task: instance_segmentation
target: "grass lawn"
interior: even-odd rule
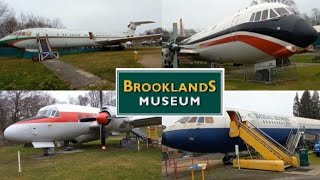
[[[93,74],[102,78],[113,84],[110,84],[99,86],[85,88],[88,89],[105,89],[103,90],[111,89],[115,89],[115,84],[116,68],[143,68],[143,66],[134,59],[134,55],[133,51],[139,51],[139,57],[149,54],[160,54],[162,50],[158,47],[154,48],[152,47],[150,48],[129,48],[123,51],[108,51],[92,53],[72,55],[65,55],[61,57],[61,60]]]
[[[0,89],[5,90],[45,90],[66,89],[70,89],[69,85],[60,79],[53,73],[41,64],[27,59],[22,59],[7,57],[0,57]]]
[[[94,86],[84,87],[81,89],[92,90],[100,89],[109,90],[115,90],[115,74],[116,68],[141,68],[143,66],[135,60],[133,51],[139,51],[139,57],[150,54],[155,54],[160,56],[161,50],[159,47],[148,47],[146,48],[129,48],[123,51],[107,51],[91,53],[87,53],[67,55],[61,55],[61,60],[87,71],[106,80],[106,83],[100,83]],[[9,57],[0,57],[0,89],[7,90],[65,90],[70,89],[70,86],[41,64],[42,63],[33,62],[29,59],[25,59]]]
[[[81,149],[86,150],[82,152],[70,154],[58,155],[47,158],[37,159],[31,157],[41,155],[42,151],[37,149],[29,148],[24,148],[20,145],[16,145],[0,147],[0,179],[104,179],[137,180],[135,179],[145,180],[161,179],[161,151],[157,148],[151,148],[147,149],[143,143],[141,151],[123,149],[115,147],[119,142],[119,138],[110,138],[107,142],[109,148],[105,151],[100,150],[100,146],[98,141],[83,145]],[[18,173],[17,158],[16,158],[18,149],[21,151],[22,165],[22,173]]]
[[[282,82],[280,82],[276,84],[271,85],[267,85],[262,83],[246,82],[238,80],[232,81],[234,80],[226,80],[226,90],[306,90],[304,89],[316,90],[320,89],[320,64],[318,63],[314,63],[314,65],[303,66],[302,64],[305,63],[311,63],[312,59],[312,55],[299,55],[291,58],[293,63],[294,62],[295,62],[297,66],[297,70],[299,78],[298,80]],[[301,63],[300,65],[298,64]]]

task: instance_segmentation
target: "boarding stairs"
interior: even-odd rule
[[[295,130],[293,129],[291,130],[287,140],[286,143],[286,147],[291,153],[295,153],[295,150],[297,146],[299,143],[300,139],[302,135],[303,133],[304,135],[304,130],[305,129],[299,128]]]
[[[132,135],[133,134],[144,141],[148,141],[148,136],[143,132],[142,131],[140,128],[135,128],[131,130]]]
[[[230,137],[240,137],[246,144],[250,146],[262,156],[266,160],[248,160],[240,161],[240,166],[251,169],[257,169],[275,171],[284,171],[285,167],[292,166],[297,168],[298,163],[296,158],[293,153],[290,152],[287,148],[283,146],[261,130],[249,122],[239,120],[241,121],[231,121],[230,126]],[[234,164],[235,168],[237,166]]]
[[[50,45],[47,34],[45,37],[40,37],[38,34],[37,39],[38,44],[39,58],[38,56],[39,61],[42,61],[48,59],[55,59],[53,58],[59,59],[59,53],[57,52],[53,52]]]

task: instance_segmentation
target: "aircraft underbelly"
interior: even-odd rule
[[[248,64],[255,64],[256,62],[269,60],[274,58],[273,57],[261,51],[250,45],[238,41],[236,42],[232,42],[224,44],[216,45],[207,47],[199,50],[199,54],[206,59],[210,60],[211,61],[217,61],[225,63],[229,63]]]

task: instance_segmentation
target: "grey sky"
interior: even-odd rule
[[[117,34],[121,34],[127,30],[127,26],[130,21],[140,21],[149,20],[156,21],[156,23],[142,26],[137,29],[137,33],[145,32],[143,31],[161,26],[161,12],[160,8],[161,4],[161,0],[53,0],[5,0],[15,11],[18,15],[22,12],[28,14],[32,13],[32,14],[49,18],[60,18],[65,26],[69,29],[84,30]]]
[[[225,107],[236,108],[255,111],[267,113],[271,113],[276,114],[293,116],[293,100],[296,94],[296,91],[226,91],[224,97],[225,103]],[[180,118],[176,117],[167,117],[163,119],[163,124],[167,126],[173,124]],[[298,92],[299,96],[301,96],[303,92]]]
[[[179,22],[179,18],[183,18],[185,28],[191,28],[197,30],[201,30],[207,27],[211,26],[236,13],[248,7],[253,0],[190,0],[163,0],[162,15],[162,23],[164,28],[172,30],[172,22]],[[320,8],[320,0],[295,0],[301,13],[310,13],[311,9],[316,7]]]

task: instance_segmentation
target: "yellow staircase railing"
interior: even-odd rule
[[[239,137],[244,140],[244,142],[251,146],[253,148],[266,160],[282,160],[285,164],[296,167],[298,166],[298,163],[296,157],[291,152],[276,141],[270,137],[258,128],[246,121],[245,122],[235,121],[231,121],[230,128],[230,137]]]

